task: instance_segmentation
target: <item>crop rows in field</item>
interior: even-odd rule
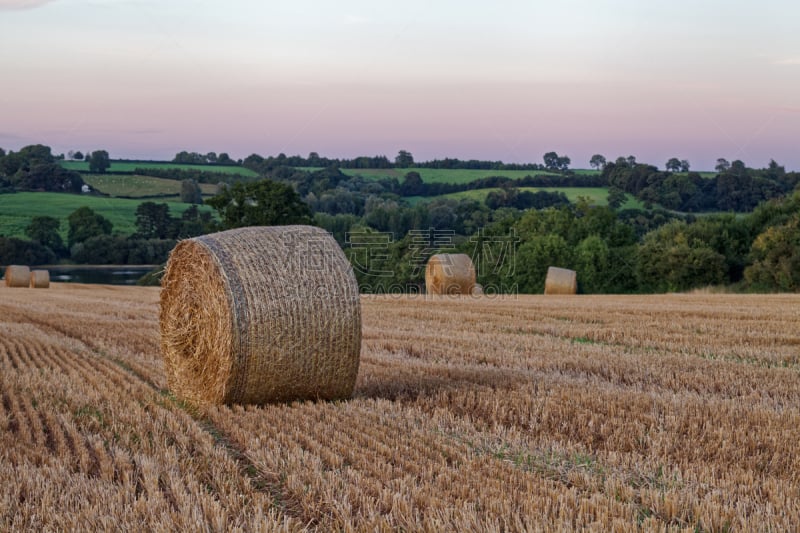
[[[789,529],[800,520],[800,460],[793,451],[800,436],[800,298],[793,296],[680,295],[636,297],[600,296],[442,299],[365,297],[362,361],[354,398],[343,402],[301,402],[260,407],[219,407],[200,412],[181,404],[167,392],[158,350],[157,289],[74,286],[57,284],[49,291],[0,290],[0,453],[7,468],[0,472],[0,529],[80,529],[112,527],[183,529],[449,530],[526,529],[664,530]]]

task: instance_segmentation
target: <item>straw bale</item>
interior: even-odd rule
[[[361,313],[358,286],[350,264],[334,239],[322,229],[306,226],[240,228],[180,241],[171,253],[162,280],[160,307],[161,344],[169,386],[176,395],[194,405],[245,403],[258,404],[299,399],[343,399],[351,396],[358,370],[361,341]]]
[[[476,282],[476,274],[474,266],[469,256],[465,254],[436,254],[427,262],[425,277],[427,294],[436,295],[470,295]]]
[[[28,287],[30,279],[30,270],[28,266],[12,265],[8,265],[5,270],[5,283],[6,287]]]
[[[50,278],[49,271],[45,269],[39,269],[30,271],[30,279],[29,288],[49,288],[50,284]]]
[[[548,295],[553,294],[572,295],[577,293],[577,276],[575,271],[567,269],[552,266],[548,268],[545,284],[545,289],[544,294]]]

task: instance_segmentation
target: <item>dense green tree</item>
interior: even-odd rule
[[[606,241],[597,235],[590,235],[578,243],[574,255],[574,265],[579,283],[580,291],[584,293],[599,293],[606,291],[610,266],[610,251]]]
[[[543,159],[545,167],[549,170],[557,170],[559,167],[559,157],[557,153],[553,151],[544,154]]]
[[[170,237],[183,238],[188,238],[214,232],[219,229],[218,224],[212,217],[211,213],[207,211],[200,211],[197,205],[192,205],[184,211],[178,220],[172,219],[172,225],[175,229],[171,232]]]
[[[188,164],[204,164],[208,163],[208,157],[206,154],[202,154],[195,152],[180,151],[182,152],[177,153],[173,160],[174,163]]]
[[[169,212],[169,206],[165,203],[143,202],[136,208],[136,238],[145,239],[165,239],[172,236],[174,222]]]
[[[407,168],[413,165],[414,163],[413,155],[409,152],[405,150],[400,150],[395,158],[395,166],[398,168]]]
[[[520,293],[534,294],[543,292],[548,267],[553,266],[569,268],[573,265],[573,249],[561,235],[551,233],[539,236],[535,236],[522,243],[518,248],[515,277]]]
[[[719,173],[725,172],[726,171],[730,168],[730,164],[726,159],[722,158],[718,158],[716,163],[715,170]]]
[[[419,173],[415,171],[406,173],[400,187],[400,191],[403,196],[415,196],[424,194],[424,183]]]
[[[345,246],[347,234],[356,226],[360,223],[360,217],[350,214],[342,214],[332,215],[325,213],[318,212],[314,214],[314,223],[332,234],[339,244],[343,247]]]
[[[112,223],[100,214],[96,213],[89,207],[83,206],[71,213],[68,218],[69,229],[68,232],[68,244],[70,248],[74,245],[95,236],[104,235],[110,235],[113,227]]]
[[[36,164],[47,163],[55,163],[55,158],[53,155],[50,147],[40,144],[29,145],[22,148],[18,153],[19,156],[27,162],[28,166],[32,166]]]
[[[47,191],[58,192],[79,193],[84,183],[79,173],[66,169],[57,163],[36,163],[30,166],[26,163],[25,168],[21,168],[11,177],[10,181],[18,190]]]
[[[672,172],[677,172],[680,170],[681,164],[680,160],[674,157],[669,159],[665,165],[666,170]]]
[[[626,193],[617,187],[610,187],[608,191],[608,195],[607,200],[608,206],[613,209],[617,209],[623,205],[627,200]]]
[[[640,288],[647,292],[674,292],[724,283],[726,279],[726,266],[725,257],[716,251],[705,241],[692,235],[686,222],[676,221],[661,227],[646,235],[639,249],[637,270],[637,274]]]
[[[192,179],[185,179],[181,181],[181,187],[180,198],[183,203],[198,204],[203,204],[202,191],[196,180]]]
[[[71,258],[74,262],[84,264],[160,264],[165,262],[170,251],[175,246],[175,241],[168,239],[131,239],[116,235],[99,235],[90,238],[72,247],[71,252]]]
[[[231,186],[226,188],[219,194],[207,200],[206,203],[214,208],[219,214],[225,228],[231,228],[262,225],[267,226],[275,225],[308,224],[312,222],[310,209],[300,198],[291,186],[267,179],[258,182],[246,183],[238,182]]]
[[[60,224],[60,220],[56,218],[47,216],[37,216],[32,218],[30,223],[25,229],[25,233],[32,241],[37,242],[49,248],[58,255],[66,251],[62,239],[59,233]]]
[[[566,156],[560,156],[555,152],[549,152],[543,155],[544,163],[546,168],[550,170],[560,170],[564,171],[568,169],[571,162],[570,158]]]
[[[37,242],[23,240],[17,238],[0,236],[0,264],[7,265],[12,264],[35,265],[42,265],[52,263],[56,260],[55,253],[49,248]]]
[[[753,263],[745,269],[744,274],[746,281],[751,287],[761,290],[798,292],[800,288],[800,214],[796,213],[783,224],[768,227],[755,238],[749,255]]]
[[[349,233],[347,245],[344,250],[352,265],[361,292],[370,293],[384,293],[412,292],[421,293],[424,285],[424,268],[427,260],[434,251],[419,244],[411,234],[395,241],[390,234],[375,231],[367,227],[354,226]]]
[[[110,161],[108,152],[105,150],[98,150],[92,152],[89,161],[89,168],[91,172],[104,173],[110,166]]]
[[[594,154],[591,158],[589,162],[591,167],[598,170],[602,169],[606,163],[606,159],[603,155],[599,154]]]

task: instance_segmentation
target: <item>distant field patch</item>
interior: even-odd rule
[[[183,170],[194,170],[206,172],[222,173],[234,175],[241,175],[247,177],[256,177],[259,175],[251,170],[240,166],[232,165],[227,166],[180,164],[165,162],[127,161],[117,161],[111,160],[108,171],[113,172],[133,172],[137,169],[145,169],[168,170],[172,169]],[[84,161],[64,161],[60,164],[67,169],[83,172],[89,172],[89,163]]]
[[[88,174],[82,176],[85,182],[98,191],[114,197],[123,197],[136,198],[161,195],[173,195],[178,201],[181,190],[181,181],[140,175],[96,174]],[[204,196],[216,194],[217,184],[199,184]],[[165,197],[163,201],[169,201]]]
[[[593,205],[604,206],[608,205],[607,201],[608,189],[600,187],[596,188],[570,187],[545,187],[541,188],[531,187],[522,187],[518,190],[523,191],[537,192],[541,191],[550,192],[563,192],[571,203],[575,203],[581,197],[588,198]],[[470,199],[480,201],[484,201],[490,192],[501,190],[498,188],[485,188],[465,191],[430,197],[410,197],[405,199],[412,204],[420,202],[428,202],[433,200],[442,198],[463,199]],[[622,205],[621,209],[643,209],[643,203],[627,194],[627,201]]]
[[[68,228],[68,216],[79,207],[86,206],[110,220],[113,225],[113,232],[128,235],[135,232],[136,210],[143,200],[99,197],[95,196],[42,192],[20,192],[20,193],[0,195],[0,235],[26,238],[24,230],[34,216],[51,216],[61,220],[60,234],[66,239]],[[188,208],[190,204],[176,203],[169,203],[170,216],[178,217]],[[210,207],[201,205],[199,210],[213,212]],[[162,203],[164,199],[156,199],[155,202]]]
[[[418,168],[409,168],[407,169],[340,169],[345,174],[351,176],[359,175],[369,179],[396,178],[401,181],[408,172],[414,171],[419,173],[424,183],[447,183],[462,184],[489,177],[495,177],[500,176],[512,179],[519,179],[527,176],[546,175],[561,176],[558,174],[546,171],[530,170],[487,170],[465,169],[440,169]]]

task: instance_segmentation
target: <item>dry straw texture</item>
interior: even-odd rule
[[[28,266],[10,265],[5,268],[5,285],[8,287],[28,287],[30,279],[30,270]]]
[[[32,270],[30,273],[30,277],[29,288],[49,288],[50,284],[50,276],[48,270],[41,269],[39,270]]]
[[[425,276],[427,294],[438,295],[456,295],[460,294],[467,295],[471,294],[476,282],[476,274],[474,266],[469,256],[465,254],[438,254],[431,257],[427,264]]]
[[[590,295],[564,298],[524,295],[428,300],[414,296],[378,295],[362,298],[363,342],[357,383],[351,400],[185,410],[159,392],[168,386],[159,348],[157,288],[65,283],[53,291],[0,290],[0,531],[277,531],[284,532],[467,531],[706,532],[797,531],[800,520],[800,327],[800,294],[746,294]]]
[[[307,226],[241,228],[181,241],[171,253],[162,282],[160,305],[161,344],[170,388],[180,397],[196,405],[243,403],[259,404],[297,399],[341,399],[351,396],[358,370],[361,340],[361,313],[358,287],[351,267],[335,240],[324,230]]]
[[[567,269],[555,267],[549,267],[547,273],[544,294],[548,295],[557,294],[564,294],[571,295],[577,293],[577,277],[575,271]]]

